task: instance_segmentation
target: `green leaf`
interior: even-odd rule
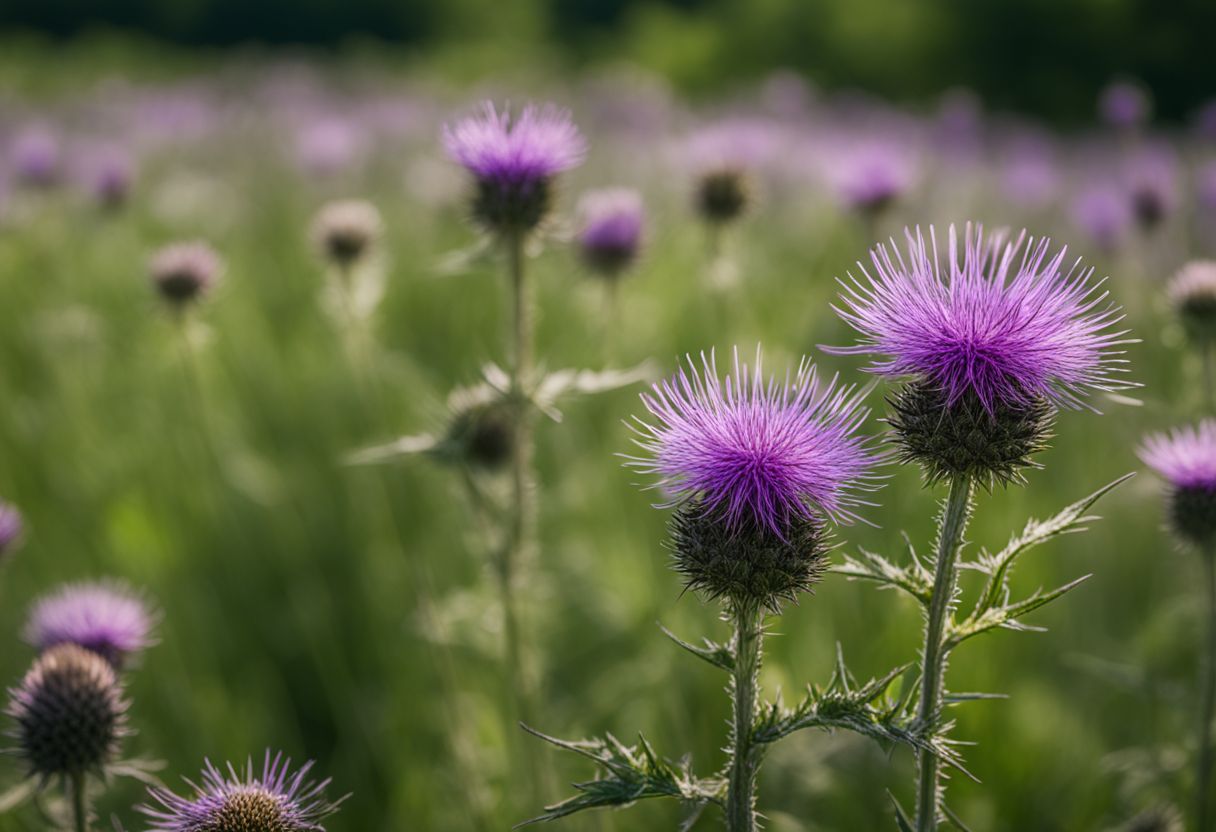
[[[0,814],[6,813],[18,807],[27,801],[36,793],[38,787],[36,779],[26,778],[15,786],[0,794]]]
[[[897,566],[878,554],[860,549],[857,557],[846,555],[844,563],[831,569],[833,573],[842,575],[851,580],[867,580],[879,583],[881,588],[894,588],[906,592],[926,606],[931,601],[933,577],[915,557],[910,565],[906,567]]]
[[[962,642],[979,634],[999,627],[1006,629],[1024,631],[1041,631],[1042,629],[1021,623],[1018,618],[1033,611],[1062,596],[1093,576],[1088,574],[1049,592],[1038,590],[1028,598],[1018,602],[1006,603],[986,611],[977,618],[974,614],[960,624],[950,624],[946,641],[947,649],[951,650]]]
[[[914,832],[914,828],[911,820],[906,813],[899,802],[892,793],[888,791],[888,795],[893,805],[896,821],[899,828],[900,832]]]
[[[675,643],[692,654],[716,667],[720,668],[729,672],[733,672],[735,659],[733,650],[728,646],[719,644],[708,639],[703,639],[704,647],[699,647],[683,640],[659,623],[660,630]]]
[[[643,799],[662,797],[675,798],[689,805],[694,815],[684,822],[690,827],[703,807],[711,802],[721,804],[727,781],[721,778],[697,778],[691,772],[691,761],[687,756],[676,764],[657,755],[645,738],[639,735],[638,745],[626,746],[610,734],[602,738],[578,741],[566,741],[546,735],[524,725],[525,731],[549,743],[592,760],[600,770],[596,779],[573,784],[577,794],[559,803],[545,807],[544,813],[517,824],[516,828],[559,819],[587,809],[628,805]]]

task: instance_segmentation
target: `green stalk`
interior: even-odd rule
[[[73,817],[73,829],[77,832],[88,832],[88,822],[89,810],[86,791],[87,783],[86,775],[82,773],[76,773],[68,777],[67,785],[72,803]]]
[[[1202,668],[1200,722],[1198,738],[1199,746],[1196,776],[1197,811],[1196,832],[1213,832],[1213,794],[1216,790],[1212,784],[1213,765],[1216,758],[1216,738],[1213,734],[1213,721],[1216,716],[1216,548],[1210,546],[1201,554],[1204,562],[1206,588],[1207,638],[1205,654],[1201,663]]]
[[[957,583],[957,557],[971,512],[972,479],[965,475],[951,479],[950,490],[940,523],[936,557],[934,585],[926,622],[921,673],[921,685],[917,722],[923,728],[936,728],[943,702],[947,652],[945,648],[945,626],[951,611]],[[939,761],[932,752],[921,750],[918,759],[918,789],[916,819],[916,832],[933,832],[937,827],[939,803]]]
[[[754,740],[754,733],[758,694],[758,674],[761,662],[762,640],[762,613],[757,602],[749,600],[732,604],[731,613],[735,627],[733,644],[734,660],[731,685],[732,711],[731,759],[726,810],[728,832],[756,832],[756,780],[761,758],[761,748]]]

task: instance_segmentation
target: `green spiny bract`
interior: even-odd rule
[[[472,213],[476,222],[492,232],[503,234],[523,234],[532,231],[540,225],[552,210],[555,200],[553,182],[549,179],[541,179],[523,186],[508,186],[491,179],[478,179],[472,205]]]
[[[1027,406],[996,402],[989,413],[974,393],[966,392],[953,404],[948,404],[945,392],[928,381],[914,381],[905,385],[888,399],[890,410],[888,417],[903,461],[919,463],[930,483],[957,477],[969,477],[983,484],[1021,482],[1021,469],[1035,466],[1032,456],[1048,446],[1056,411],[1053,405],[1042,397],[1033,398]]]
[[[749,523],[732,529],[719,512],[709,511],[699,503],[688,503],[674,513],[670,525],[675,569],[684,577],[686,586],[711,599],[724,599],[737,604],[758,605],[778,613],[783,602],[796,602],[799,594],[811,591],[826,569],[826,534],[820,522],[798,518],[789,523],[785,540],[770,530]]]
[[[505,400],[500,399],[474,404],[456,411],[449,426],[444,444],[455,459],[476,468],[491,470],[499,469],[510,460],[514,447],[514,430],[510,403]]]
[[[723,224],[736,219],[746,210],[751,200],[751,185],[747,177],[742,171],[731,169],[725,169],[706,173],[699,181],[696,194],[696,208],[703,218],[714,224]]]
[[[1172,490],[1169,501],[1170,525],[1179,538],[1200,548],[1205,548],[1216,540],[1216,490],[1200,487],[1177,487]]]

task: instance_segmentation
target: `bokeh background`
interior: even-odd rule
[[[16,682],[32,657],[18,637],[29,601],[65,580],[114,575],[145,589],[162,611],[158,643],[130,675],[135,754],[167,761],[166,780],[196,773],[204,757],[239,760],[270,745],[317,764],[350,799],[329,830],[453,830],[508,827],[592,772],[581,761],[538,746],[543,776],[526,778],[512,761],[524,740],[504,711],[498,606],[458,474],[424,458],[375,469],[342,465],[352,448],[443,428],[447,391],[475,381],[484,361],[505,361],[505,289],[498,260],[472,254],[463,176],[442,155],[439,126],[482,99],[555,100],[571,107],[591,146],[588,163],[564,181],[560,227],[535,259],[540,353],[548,367],[627,367],[651,359],[666,373],[682,353],[762,344],[774,370],[809,352],[850,381],[863,381],[858,361],[825,357],[817,347],[852,340],[830,309],[836,283],[875,241],[908,225],[973,221],[1055,237],[1105,276],[1141,342],[1130,350],[1139,403],[1097,401],[1104,414],[1066,413],[1029,484],[981,496],[971,546],[998,547],[1031,516],[1043,517],[1139,465],[1133,452],[1143,432],[1194,418],[1203,410],[1198,368],[1164,299],[1165,281],[1189,259],[1216,254],[1216,196],[1203,187],[1216,145],[1200,110],[1214,90],[1210,41],[1216,6],[1199,1],[921,2],[450,0],[84,2],[5,0],[0,20],[0,493],[27,516],[26,545],[0,573],[0,678]],[[1198,565],[1162,533],[1158,484],[1143,474],[1106,499],[1091,529],[1036,550],[1015,577],[1025,591],[1094,573],[1074,594],[1033,616],[1047,634],[998,633],[961,647],[949,671],[953,690],[1006,692],[1011,698],[957,708],[957,733],[977,782],[951,780],[950,804],[975,830],[1118,830],[1145,808],[1186,801],[1199,628]],[[663,547],[665,518],[620,464],[638,391],[629,389],[565,403],[563,421],[540,426],[541,554],[525,588],[526,626],[540,683],[532,720],[557,736],[644,733],[668,757],[690,751],[701,773],[719,766],[728,705],[721,677],[665,640],[656,621],[689,639],[726,636],[714,607],[682,592]],[[776,749],[760,780],[770,830],[891,829],[888,790],[909,802],[913,760],[851,736],[802,733]],[[915,659],[921,615],[909,600],[830,576],[816,594],[776,620],[762,685],[793,699],[806,683],[827,681],[838,641],[859,676]],[[322,300],[328,277],[309,240],[310,218],[327,199],[366,197],[382,211],[384,298],[354,342]],[[740,118],[764,131],[768,150],[755,157],[756,203],[715,260],[691,204],[690,136]],[[650,220],[644,257],[611,298],[580,264],[568,236],[578,194],[609,183],[641,188]],[[228,262],[221,289],[185,327],[158,304],[145,273],[151,251],[179,238],[207,238]],[[902,531],[927,548],[938,494],[922,489],[916,471],[896,470],[865,525],[842,530],[839,543],[902,557]],[[859,212],[832,173],[850,167],[857,145],[872,147],[900,185],[894,203],[877,217]],[[1098,93],[1116,78],[1138,80],[1154,100],[1152,123],[1117,130],[1098,119]],[[675,807],[657,804],[565,822],[571,830],[675,829]],[[130,178],[120,206],[98,205],[97,159],[117,159]],[[1129,206],[1146,177],[1167,196],[1162,221],[1138,226]],[[141,789],[120,780],[102,804],[133,830]],[[32,182],[19,157],[38,141],[55,146],[55,175]],[[0,817],[0,831],[45,829],[29,807]],[[20,779],[20,764],[3,760],[0,787]]]

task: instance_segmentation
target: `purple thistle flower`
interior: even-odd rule
[[[19,542],[24,528],[23,519],[19,511],[13,506],[0,500],[0,563],[4,560],[7,555],[11,553]]]
[[[36,125],[25,128],[14,140],[10,152],[11,163],[17,178],[23,183],[37,187],[46,187],[54,184],[59,178],[61,171],[62,154],[60,140],[50,129],[43,125]]]
[[[1105,122],[1114,128],[1127,129],[1141,125],[1148,119],[1151,109],[1151,102],[1147,92],[1137,84],[1124,81],[1112,83],[1104,89],[1099,98],[1099,112]]]
[[[154,253],[149,264],[149,271],[154,285],[165,300],[173,306],[178,307],[204,296],[218,281],[223,270],[223,260],[209,244],[199,241],[191,241],[166,245]]]
[[[1072,220],[1095,244],[1105,251],[1113,251],[1125,240],[1132,227],[1134,219],[1131,204],[1119,190],[1108,186],[1099,185],[1084,190],[1073,200],[1070,210]]]
[[[813,363],[804,358],[792,379],[787,375],[785,382],[763,378],[759,348],[753,368],[741,362],[735,349],[733,374],[720,381],[714,355],[702,353],[700,369],[692,360],[671,379],[656,384],[641,399],[656,423],[635,419],[638,445],[651,455],[647,458],[628,457],[630,466],[644,473],[659,475],[658,486],[674,494],[665,507],[697,500],[706,512],[721,512],[729,529],[758,528],[772,532],[784,540],[791,523],[826,515],[840,523],[855,520],[854,507],[863,504],[853,492],[874,487],[869,469],[880,460],[868,449],[868,439],[857,432],[869,412],[861,406],[863,395],[853,387],[840,387],[835,380],[822,384]]]
[[[148,817],[155,832],[243,832],[247,830],[273,830],[277,832],[323,832],[322,820],[336,812],[341,801],[331,802],[324,796],[330,780],[314,781],[308,777],[313,765],[311,761],[292,772],[290,759],[267,750],[260,775],[256,774],[251,759],[241,771],[228,763],[226,773],[207,760],[200,784],[187,780],[195,794],[185,798],[163,788],[153,787],[148,792],[155,804],[139,806],[139,810]]]
[[[851,276],[843,285],[838,314],[864,336],[864,342],[854,347],[829,349],[836,354],[879,354],[887,357],[874,361],[867,370],[889,376],[917,376],[943,390],[949,407],[971,392],[991,415],[998,405],[1026,406],[1040,398],[1068,406],[1079,406],[1086,389],[1111,390],[1132,386],[1117,379],[1122,332],[1109,331],[1122,318],[1120,308],[1108,302],[1099,282],[1091,282],[1092,269],[1081,269],[1079,260],[1066,267],[1066,247],[1051,255],[1049,239],[1036,240],[1023,232],[1010,243],[1000,234],[986,241],[981,228],[968,225],[961,241],[952,224],[946,252],[941,252],[932,226],[927,241],[919,231],[906,230],[907,255],[881,244],[871,252],[874,276],[859,262],[865,283]]]
[[[507,111],[498,112],[492,103],[485,101],[479,113],[444,127],[442,137],[447,154],[475,177],[479,189],[474,211],[478,219],[495,230],[514,228],[529,230],[539,223],[549,209],[551,182],[556,175],[580,165],[586,154],[586,143],[567,111],[552,105],[526,106],[513,121]]]
[[[610,188],[591,192],[584,195],[579,204],[582,227],[578,239],[584,261],[597,272],[609,276],[616,276],[634,261],[641,246],[645,215],[642,199],[637,191],[624,188]]]
[[[154,616],[145,600],[124,584],[116,581],[66,584],[55,592],[36,601],[32,607],[23,634],[24,640],[41,652],[63,643],[75,644],[99,654],[115,665],[120,665],[126,656],[139,652],[153,643],[150,633],[154,623]]]
[[[872,143],[866,146],[855,149],[838,158],[834,165],[838,195],[847,207],[865,214],[873,215],[879,213],[904,194],[912,185],[914,174],[911,159],[896,146],[879,143]]]
[[[1167,433],[1155,433],[1147,436],[1138,452],[1140,459],[1173,487],[1181,489],[1202,489],[1216,493],[1216,420],[1206,419],[1197,425],[1177,428]]]
[[[1124,173],[1135,218],[1142,227],[1151,230],[1160,224],[1174,209],[1178,201],[1177,161],[1172,151],[1162,144],[1139,151],[1127,161]]]

